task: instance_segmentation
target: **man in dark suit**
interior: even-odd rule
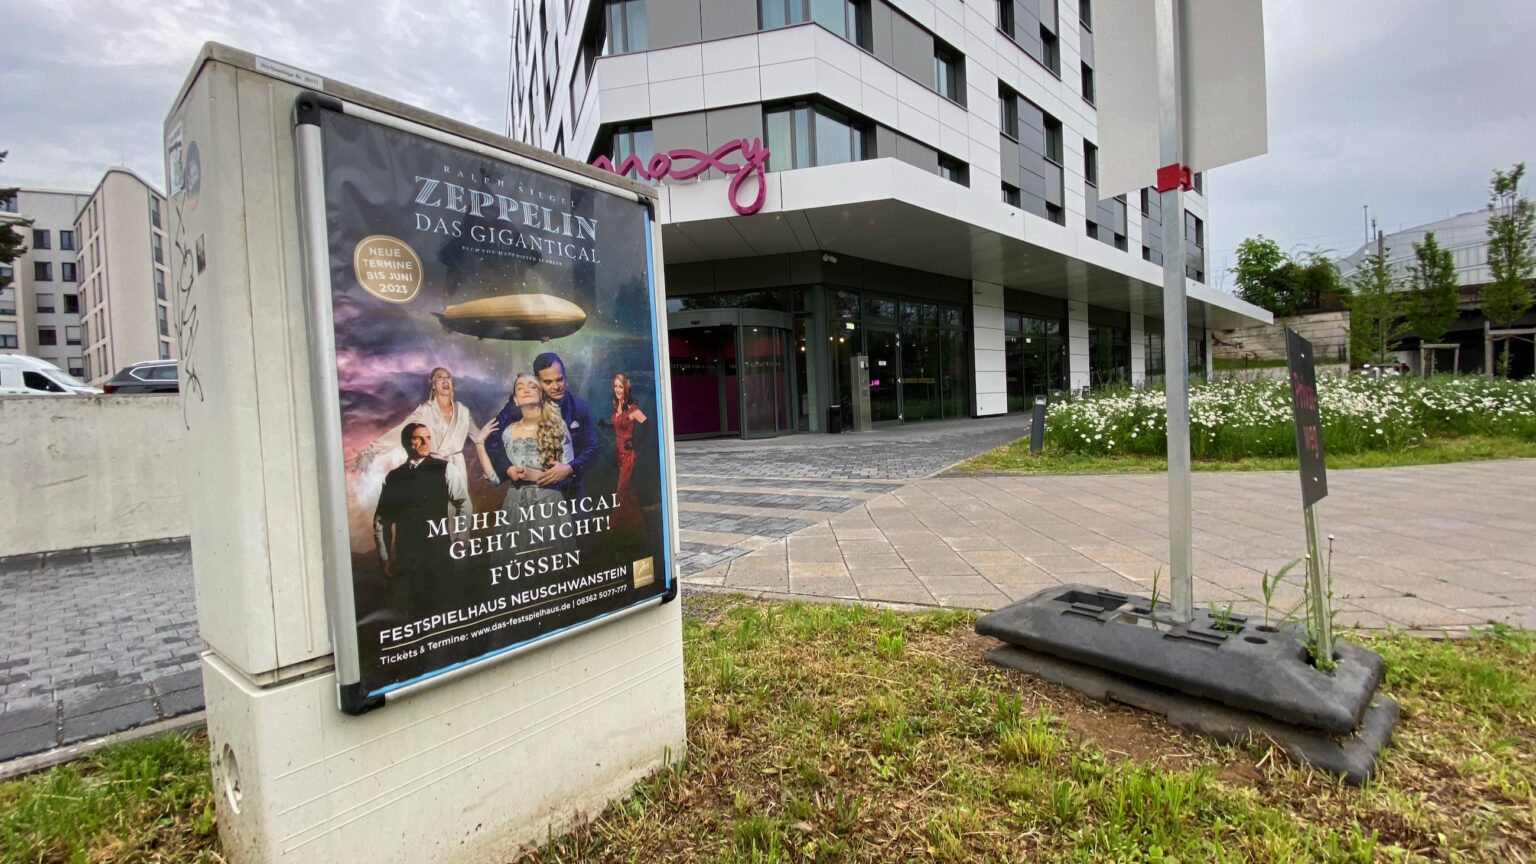
[[[538,481],[538,485],[560,488],[566,500],[578,499],[584,496],[583,473],[595,463],[599,454],[598,436],[587,403],[575,394],[567,390],[565,368],[560,358],[552,352],[545,352],[534,359],[533,372],[546,399],[557,404],[572,438],[573,457],[569,463],[557,463]]]
[[[424,592],[433,585],[433,578],[448,567],[451,538],[447,531],[429,531],[429,523],[441,521],[449,515],[451,505],[446,474],[447,462],[429,455],[432,446],[430,430],[422,423],[408,423],[402,431],[400,440],[408,455],[407,462],[392,470],[386,477],[374,519],[375,538],[387,581],[403,580],[407,592],[418,600],[425,599]]]

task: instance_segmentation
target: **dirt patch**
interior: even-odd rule
[[[1061,718],[1079,744],[1093,744],[1110,759],[1152,763],[1174,771],[1218,761],[1217,778],[1236,785],[1259,786],[1264,776],[1247,750],[1222,746],[1169,724],[1162,716],[1115,703],[1100,703],[1070,688],[1013,670],[998,668],[994,671],[1015,683],[1024,698],[1025,710],[1045,710]],[[985,653],[1003,643],[967,629],[958,629],[918,641],[926,651],[970,662],[980,662]]]

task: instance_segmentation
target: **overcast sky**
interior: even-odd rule
[[[1228,283],[1231,251],[1242,238],[1264,232],[1288,248],[1324,248],[1346,255],[1365,240],[1363,204],[1386,231],[1482,207],[1492,167],[1536,160],[1536,4],[1531,0],[1266,0],[1270,154],[1211,172],[1210,266],[1214,284]],[[0,71],[0,149],[12,152],[0,169],[3,184],[91,190],[106,167],[122,163],[156,184],[162,180],[161,124],[198,48],[205,40],[221,41],[499,132],[504,131],[511,0],[236,2],[229,0],[168,0],[147,4],[84,0],[6,4],[7,40]]]

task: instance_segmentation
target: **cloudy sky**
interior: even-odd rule
[[[1536,2],[1525,0],[1267,0],[1270,155],[1211,172],[1210,266],[1219,285],[1238,240],[1263,232],[1289,248],[1353,251],[1365,238],[1363,204],[1386,230],[1482,207],[1491,168],[1536,158]],[[3,183],[90,190],[108,165],[124,164],[154,182],[161,181],[161,123],[201,42],[219,40],[500,132],[504,129],[511,2],[504,0],[237,2],[230,0],[162,0],[154,5],[99,0],[6,4],[7,45],[0,69],[0,149],[12,152],[0,171]]]

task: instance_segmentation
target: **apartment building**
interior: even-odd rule
[[[1005,0],[977,3],[943,0],[515,0],[511,137],[660,183],[674,415],[679,436],[755,436],[827,430],[849,410],[855,357],[867,359],[872,415],[876,424],[983,416],[1025,410],[1036,394],[1146,381],[1162,372],[1161,226],[1182,218],[1190,240],[1186,263],[1190,355],[1197,371],[1207,368],[1209,331],[1270,321],[1269,313],[1206,286],[1205,221],[1209,210],[1202,183],[1181,214],[1162,214],[1156,193],[1099,198],[1092,0]]]
[[[78,258],[84,378],[98,386],[124,366],[143,361],[177,357],[173,305],[167,283],[170,243],[165,228],[167,217],[165,196],[141,178],[124,168],[111,168],[74,216],[74,232],[79,241]]]
[[[74,217],[88,197],[85,193],[23,187],[9,200],[0,201],[0,218],[23,235],[27,251],[9,266],[0,265],[0,273],[9,278],[9,287],[0,290],[0,353],[19,353],[39,357],[80,378],[84,371],[78,260],[79,239]]]

